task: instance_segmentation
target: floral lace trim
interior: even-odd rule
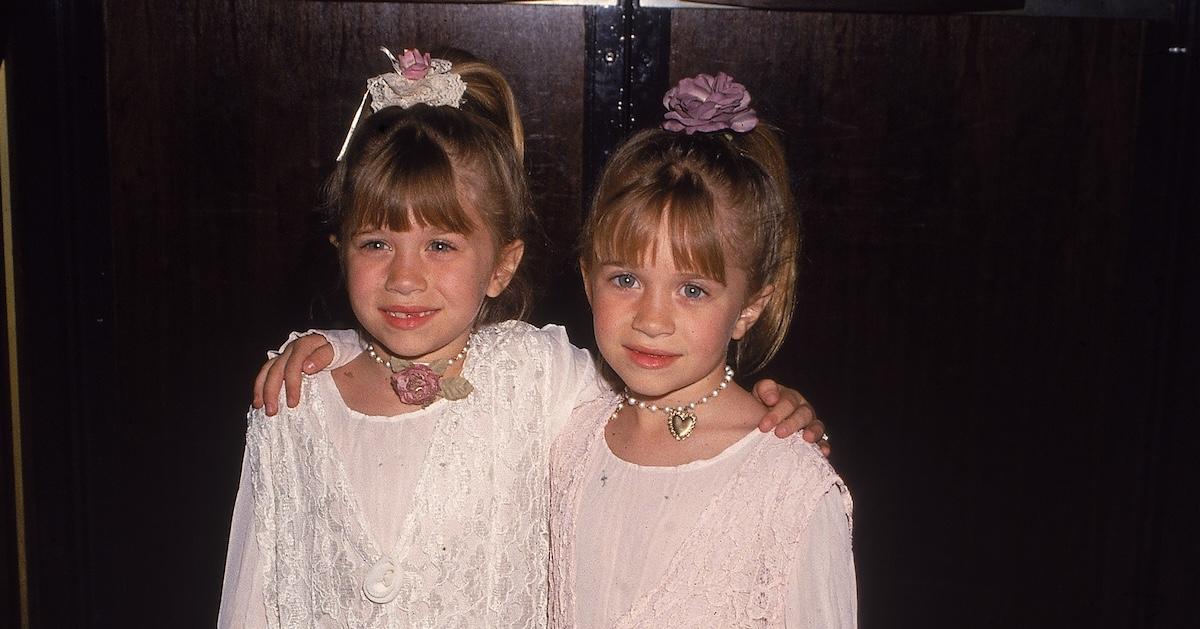
[[[387,545],[403,587],[394,600],[381,604],[369,602],[362,593],[362,576],[385,554],[366,522],[325,426],[327,408],[315,382],[308,382],[300,406],[268,419],[260,413],[252,414],[247,439],[255,496],[256,533],[265,577],[264,597],[267,609],[279,611],[269,622],[271,627],[316,626],[375,627],[423,625],[450,626],[545,626],[548,495],[546,417],[552,406],[550,346],[546,336],[524,324],[510,323],[483,329],[476,336],[473,359],[464,366],[481,393],[448,405],[438,421],[399,541]]]

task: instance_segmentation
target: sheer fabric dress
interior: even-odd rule
[[[610,628],[653,627],[761,627],[852,628],[856,626],[856,585],[850,541],[852,501],[843,483],[817,449],[796,435],[783,440],[754,430],[714,458],[674,467],[643,467],[617,458],[607,446],[603,431],[613,407],[576,420],[574,429],[557,437],[552,451],[551,560],[550,627]]]

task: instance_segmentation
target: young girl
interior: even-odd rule
[[[524,315],[529,303],[520,275],[524,230],[530,212],[521,159],[521,128],[510,88],[495,69],[463,53],[447,51],[435,58],[407,50],[392,72],[368,81],[373,113],[354,129],[327,190],[349,297],[366,345],[343,367],[308,378],[298,405],[269,420],[261,410],[250,414],[242,478],[234,513],[219,625],[245,627],[543,626],[546,622],[548,467],[549,441],[576,411],[586,417],[612,404],[613,394],[599,384],[589,354],[570,345],[561,327],[538,329],[510,319]]]
[[[744,88],[723,74],[684,79],[664,100],[669,110],[662,128],[638,133],[617,150],[602,176],[584,232],[581,262],[599,350],[626,386],[621,402],[586,419],[577,415],[572,429],[556,439],[552,452],[551,626],[562,627],[853,627],[856,623],[855,581],[850,544],[850,499],[845,487],[816,447],[797,438],[768,439],[754,429],[764,407],[734,382],[727,360],[749,372],[768,361],[781,345],[792,315],[799,237],[782,149],[774,134],[756,119]]]

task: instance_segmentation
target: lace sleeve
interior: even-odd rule
[[[254,495],[248,452],[243,459],[241,477],[232,519],[229,544],[217,626],[221,629],[236,627],[267,627],[267,620],[263,594],[263,573],[255,530]]]
[[[362,352],[363,346],[357,331],[352,329],[338,330],[325,330],[311,329],[304,332],[291,332],[287,340],[276,350],[268,351],[268,358],[275,358],[291,343],[300,337],[312,334],[319,334],[327,340],[333,349],[335,355],[326,370],[333,370],[345,365],[355,358]]]
[[[799,549],[789,575],[785,608],[785,628],[853,629],[857,627],[857,607],[856,580],[851,547],[851,532],[844,499],[838,488],[834,486],[818,503],[801,538]]]

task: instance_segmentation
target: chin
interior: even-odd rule
[[[637,397],[641,397],[649,399],[655,399],[670,395],[688,385],[667,381],[663,378],[640,373],[627,374],[617,370],[618,375],[629,391]]]
[[[404,358],[409,357],[419,357],[427,354],[437,349],[427,347],[425,343],[413,343],[401,338],[394,338],[395,334],[389,334],[385,331],[381,333],[367,329],[367,333],[371,336],[375,345],[386,351],[393,356]]]

